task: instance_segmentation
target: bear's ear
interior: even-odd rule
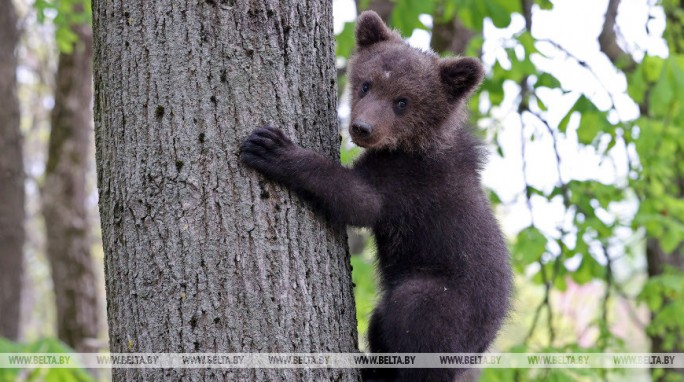
[[[379,42],[389,40],[393,38],[393,34],[386,26],[378,14],[373,11],[365,11],[360,14],[357,20],[356,31],[356,38],[357,46],[361,48],[370,46]]]
[[[451,102],[467,97],[473,92],[482,81],[484,74],[484,70],[480,61],[474,58],[465,57],[463,58],[449,58],[440,60],[439,64],[440,78],[442,83],[445,88]]]

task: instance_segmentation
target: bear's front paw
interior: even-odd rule
[[[267,126],[254,130],[251,134],[244,142],[241,146],[241,152],[240,157],[245,164],[271,177],[283,177],[287,159],[297,147],[278,127]]]

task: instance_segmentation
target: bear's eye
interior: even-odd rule
[[[365,95],[370,89],[371,87],[371,83],[369,82],[364,82],[361,87],[361,96]]]
[[[404,112],[408,105],[408,100],[404,98],[400,98],[395,101],[394,105],[395,113],[400,114]]]

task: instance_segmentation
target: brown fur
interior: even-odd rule
[[[494,339],[508,311],[511,286],[511,273],[506,246],[481,185],[479,173],[483,160],[481,144],[465,123],[464,103],[482,79],[483,71],[479,61],[469,58],[441,59],[434,54],[409,47],[372,12],[365,12],[357,19],[357,50],[351,60],[350,85],[353,93],[351,134],[355,142],[367,149],[351,169],[296,145],[278,127],[257,128],[243,144],[241,155],[243,161],[269,178],[287,185],[337,225],[371,226],[375,235],[382,295],[370,321],[368,342],[373,353],[473,353],[485,351]],[[464,369],[363,369],[365,381],[450,382],[463,377]]]
[[[359,145],[371,149],[401,149],[412,152],[419,151],[423,152],[452,141],[446,136],[464,122],[463,104],[481,81],[484,72],[480,63],[473,58],[457,58],[441,59],[433,52],[422,51],[411,47],[395,33],[388,30],[376,14],[371,12],[365,12],[359,16],[357,27],[357,41],[362,36],[366,44],[359,44],[356,52],[350,60],[350,82],[352,93],[352,123],[364,122],[372,126],[374,132],[368,137],[356,135],[351,129],[352,140]],[[403,98],[408,102],[405,111],[399,115],[393,110],[393,103]],[[370,90],[365,94],[362,88],[364,84],[370,84]]]

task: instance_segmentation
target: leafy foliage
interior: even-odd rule
[[[73,50],[73,46],[78,40],[78,36],[72,31],[72,26],[79,24],[90,23],[92,14],[91,3],[89,0],[35,0],[34,5],[37,12],[38,19],[42,24],[47,18],[52,18],[52,22],[55,27],[55,38],[60,51],[65,53],[69,53]]]
[[[684,283],[680,274],[676,272],[671,272],[650,278],[645,285],[639,296],[640,300],[644,301],[655,315],[648,329],[649,333],[665,338],[663,346],[666,350],[673,351],[678,340],[684,336],[684,304]]]
[[[359,337],[363,340],[366,336],[371,313],[375,306],[377,294],[376,286],[374,282],[374,276],[375,270],[373,261],[372,246],[367,246],[363,254],[352,257],[351,262],[353,270],[353,280],[356,305],[356,310],[357,326]]]
[[[23,381],[30,382],[34,381],[57,382],[94,382],[94,378],[83,369],[71,368],[38,368],[34,369],[18,368],[0,368],[0,382],[6,382]],[[54,338],[44,338],[29,344],[16,343],[0,337],[0,353],[72,353],[73,350],[60,341]]]

